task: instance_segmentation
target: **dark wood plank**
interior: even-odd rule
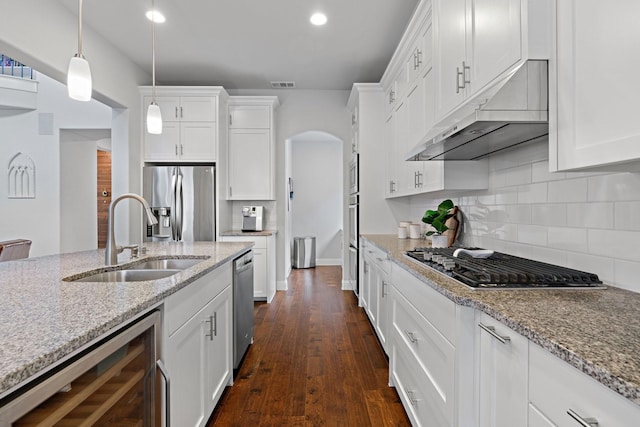
[[[294,270],[289,279],[290,290],[283,292],[279,291],[271,304],[255,303],[255,338],[236,377],[233,387],[228,387],[209,421],[209,426],[348,426],[410,426],[409,421],[394,388],[388,387],[388,363],[363,309],[357,306],[357,299],[352,291],[341,291],[342,270],[338,267],[323,266],[312,269]]]

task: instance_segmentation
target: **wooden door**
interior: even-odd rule
[[[96,195],[97,205],[97,220],[98,248],[105,248],[107,239],[108,217],[108,209],[112,198],[111,185],[111,152],[97,150],[97,191]]]

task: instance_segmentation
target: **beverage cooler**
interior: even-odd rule
[[[158,371],[163,372],[163,365],[158,359],[158,339],[160,331],[160,314],[156,311],[141,320],[109,337],[86,350],[53,372],[27,385],[2,402],[0,409],[0,426],[99,426],[125,427],[130,426],[160,426],[162,422],[162,399],[169,396],[163,390]]]

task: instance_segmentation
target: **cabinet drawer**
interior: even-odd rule
[[[436,291],[427,284],[415,277],[398,265],[394,263],[392,266],[392,282],[394,286],[418,311],[426,319],[451,343],[455,343],[455,303]]]
[[[396,341],[396,337],[394,337],[390,359],[390,367],[392,380],[413,425],[418,426],[433,426],[444,427],[453,425],[453,413],[454,407],[451,393],[453,389],[453,371],[450,372],[451,381],[451,388],[445,392],[433,383],[428,373],[425,372],[421,364],[406,348],[402,342]]]
[[[231,262],[221,266],[180,290],[166,299],[164,305],[164,320],[165,336],[170,336],[195,314],[232,282],[232,273]]]
[[[220,238],[222,242],[254,242],[254,249],[267,249],[267,236],[223,236]]]
[[[567,413],[571,411],[584,418],[592,418],[598,421],[598,427],[626,427],[637,426],[640,419],[640,407],[538,346],[530,343],[529,414],[530,423],[534,423],[542,418],[546,418],[554,425],[562,427],[576,427],[581,425]]]
[[[401,347],[417,361],[421,370],[428,380],[429,386],[433,389],[431,399],[434,399],[444,405],[453,401],[455,360],[455,347],[432,326],[430,322],[421,315],[410,302],[399,293],[393,289],[392,307],[391,312],[393,341],[396,345]]]
[[[386,252],[370,244],[366,244],[364,250],[364,255],[368,258],[370,262],[376,264],[386,275],[390,275],[390,264],[389,257]]]

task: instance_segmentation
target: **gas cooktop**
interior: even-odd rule
[[[453,278],[474,289],[607,289],[595,274],[585,272],[502,253],[483,250],[476,248],[469,248],[465,251],[458,251],[454,257],[455,248],[437,248],[425,247],[406,252],[406,256],[413,261],[433,268]],[[474,257],[468,253],[477,254],[485,258]]]

